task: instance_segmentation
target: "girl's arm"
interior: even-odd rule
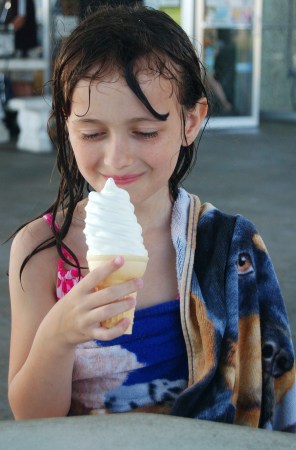
[[[57,302],[55,295],[56,271],[56,249],[45,250],[31,258],[24,270],[20,282],[19,269],[24,258],[36,246],[36,239],[42,228],[43,238],[47,225],[37,221],[19,232],[12,243],[9,273],[12,325],[9,370],[9,401],[16,419],[64,416],[68,413],[71,402],[72,376],[76,345],[93,339],[108,340],[120,336],[129,325],[129,320],[125,319],[109,330],[99,326],[100,322],[134,306],[135,300],[131,297],[112,304],[116,299],[128,295],[141,287],[141,281],[131,281],[96,292],[93,287],[124,263],[123,258],[110,262],[102,269],[94,270],[76,285],[67,295]]]

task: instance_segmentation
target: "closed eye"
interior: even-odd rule
[[[94,140],[104,135],[102,134],[104,133],[95,133],[91,134],[82,134],[81,136],[83,140]]]
[[[145,139],[150,139],[154,138],[158,136],[158,132],[157,131],[145,132],[138,131],[134,133],[135,135]]]

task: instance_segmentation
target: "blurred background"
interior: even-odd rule
[[[295,179],[296,125],[296,0],[142,0],[145,5],[164,10],[186,30],[195,46],[208,72],[214,99],[214,111],[200,144],[197,164],[185,184],[189,190],[200,195],[202,201],[209,201],[226,212],[243,214],[255,222],[268,248],[275,266],[287,305],[295,346],[296,342],[295,261],[295,234],[296,212]],[[52,0],[0,0],[0,244],[22,223],[40,213],[54,200],[57,186],[57,175],[54,168],[55,152],[47,136],[46,127],[50,106],[50,81],[53,62],[61,42],[89,11],[89,7],[94,9],[104,1]],[[10,324],[10,312],[7,276],[10,242],[0,245],[0,420],[12,418],[7,401],[7,376]],[[124,0],[128,4],[134,1]]]
[[[295,119],[296,109],[296,0],[124,0],[120,1],[125,4],[140,3],[163,10],[169,14],[187,31],[207,69],[215,99],[214,117],[211,124],[214,128],[259,126],[260,117]],[[15,122],[16,111],[20,110],[20,104],[10,100],[21,97],[38,97],[43,93],[50,94],[50,86],[48,82],[56,53],[63,39],[89,11],[104,3],[118,3],[118,0],[0,0],[0,77],[1,109],[0,114],[8,129],[1,129],[1,141],[8,140],[10,134],[16,134],[18,126]]]

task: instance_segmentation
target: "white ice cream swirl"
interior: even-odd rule
[[[109,178],[101,192],[90,192],[86,208],[86,215],[84,232],[88,249],[87,255],[131,255],[148,256],[147,251],[143,244],[142,229],[138,223],[134,211],[134,207],[130,201],[129,193],[122,188],[117,187],[113,179]]]

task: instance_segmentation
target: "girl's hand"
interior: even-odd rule
[[[132,280],[97,291],[95,291],[95,286],[99,284],[113,272],[120,268],[124,263],[124,258],[118,256],[104,266],[96,269],[89,273],[77,284],[61,299],[57,303],[50,311],[44,319],[41,327],[46,333],[50,339],[59,339],[62,345],[72,347],[76,345],[93,339],[104,340],[110,340],[122,335],[129,325],[130,321],[127,317],[110,329],[105,328],[101,326],[101,322],[134,307],[136,303],[136,299],[131,294],[141,288],[144,285],[141,279]]]

